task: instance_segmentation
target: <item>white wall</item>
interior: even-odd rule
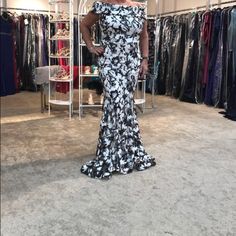
[[[49,6],[48,2],[50,2],[47,0],[6,0],[7,2],[7,7],[17,8],[21,8],[37,10],[49,10]],[[74,0],[74,12],[77,12],[77,0]]]
[[[21,8],[37,10],[49,10],[49,7],[48,0],[6,0],[7,2],[7,7],[16,8]],[[148,13],[149,15],[152,14],[154,15],[156,11],[156,1],[159,1],[160,3],[161,9],[162,7],[162,0],[148,0]],[[77,12],[77,2],[78,1],[74,0],[74,12]],[[92,0],[88,0],[88,5],[92,5],[90,4],[94,1]]]
[[[48,10],[48,0],[7,0],[7,7],[18,8],[32,9],[37,10]]]
[[[186,0],[180,0],[182,1],[176,0],[176,10],[187,9],[190,8],[194,8],[198,6],[202,6],[206,5],[206,2],[208,1],[204,0],[190,0],[192,1]],[[169,10],[175,10],[173,7],[172,9]]]
[[[198,6],[201,6],[206,4],[207,0],[152,0],[148,0],[148,13],[149,15],[153,15],[157,12],[162,13],[177,10],[190,8],[194,8]],[[32,9],[39,10],[48,10],[49,8],[48,0],[6,0],[7,2],[7,7],[20,8]],[[211,3],[216,3],[228,1],[229,0],[211,0]],[[77,12],[77,0],[74,0],[74,12]],[[157,10],[157,2],[159,1],[159,10]],[[88,0],[89,4],[91,5],[92,0]],[[5,0],[0,0],[3,1]]]
[[[205,6],[208,1],[206,0],[160,0],[161,2],[161,6],[159,9],[160,12],[163,13],[171,11],[186,9],[193,8],[193,9],[200,6]],[[211,0],[210,3],[213,4],[219,4],[219,8],[220,7],[222,7],[226,6],[227,5],[223,5],[221,6],[220,3],[221,3],[229,1],[230,0]],[[154,4],[154,1],[156,0],[148,0],[150,5]],[[227,4],[228,7],[230,5],[235,5],[235,3],[231,3],[233,4]],[[150,12],[152,12],[154,15],[155,12],[150,9],[149,13]]]
[[[160,9],[159,11],[157,7],[158,5],[161,10],[163,7],[163,2],[165,1],[161,0],[148,0],[147,8],[148,10],[148,15],[155,15],[156,11],[159,12],[160,12]]]

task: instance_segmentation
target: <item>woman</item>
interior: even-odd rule
[[[96,159],[90,161],[82,166],[81,172],[91,177],[103,179],[111,177],[113,172],[118,172],[124,174],[130,173],[134,169],[141,171],[155,165],[155,159],[149,156],[145,151],[141,140],[139,128],[134,109],[134,93],[139,75],[143,77],[148,72],[148,36],[145,9],[140,3],[136,3],[129,0],[104,0],[94,2],[91,10],[81,23],[81,30],[83,38],[90,52],[99,56],[98,63],[100,70],[100,76],[103,83],[104,91],[103,115],[100,126],[100,131],[96,155]],[[99,19],[102,34],[101,43],[102,47],[95,47],[92,42],[90,32],[91,26],[95,24]]]

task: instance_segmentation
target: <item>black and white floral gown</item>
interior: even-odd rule
[[[104,54],[99,57],[98,63],[100,70],[100,76],[102,80],[104,89],[104,95],[103,116],[100,125],[100,131],[96,155],[96,159],[89,161],[81,167],[81,172],[93,178],[110,178],[113,172],[118,172],[124,174],[130,173],[134,169],[141,171],[155,165],[155,159],[149,156],[145,151],[141,140],[139,128],[134,107],[134,93],[138,77],[140,64],[140,58],[139,39],[146,16],[144,6],[131,6],[106,3],[99,1],[94,1],[91,12],[99,14],[99,20],[102,33],[102,45],[105,50]]]

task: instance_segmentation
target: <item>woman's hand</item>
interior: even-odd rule
[[[104,48],[102,47],[97,47],[93,46],[89,48],[89,51],[94,54],[98,56],[102,55],[104,52]]]
[[[148,63],[146,59],[145,59],[143,60],[142,61],[140,66],[140,70],[139,73],[140,77],[144,79],[145,78],[145,74],[146,76],[148,72]]]

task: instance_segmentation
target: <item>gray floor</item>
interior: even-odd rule
[[[168,97],[157,97],[157,109],[139,116],[141,131],[146,150],[157,159],[158,165],[142,172],[134,172],[128,175],[114,175],[110,181],[103,181],[91,179],[80,173],[81,164],[93,158],[96,146],[99,123],[101,113],[89,111],[81,122],[76,115],[70,123],[65,114],[55,111],[51,117],[40,113],[39,94],[25,92],[1,99],[2,106],[1,135],[2,178],[1,235],[5,236],[64,235],[84,236],[89,235],[116,236],[120,235],[143,236],[160,236],[164,235],[185,236],[232,236],[236,234],[236,123],[226,119],[219,114],[219,110],[200,105],[182,103]]]

